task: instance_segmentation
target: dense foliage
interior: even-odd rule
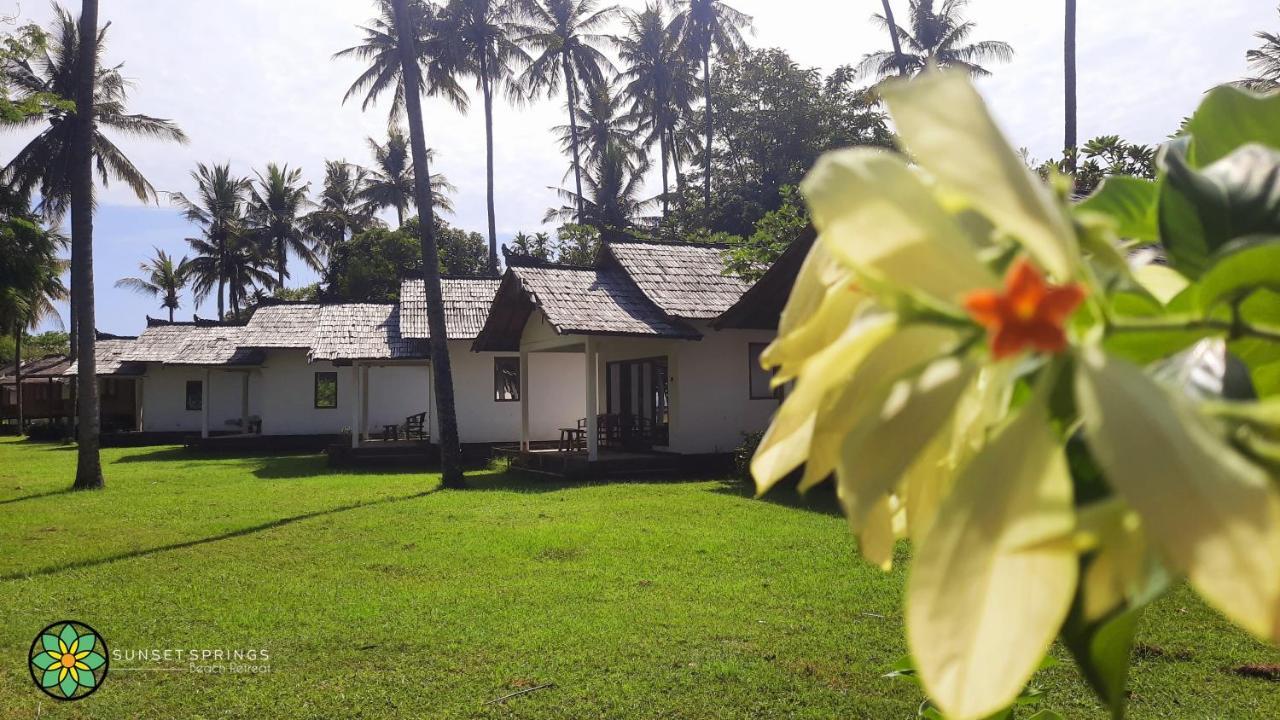
[[[331,251],[323,275],[324,299],[360,302],[392,302],[399,298],[400,282],[407,277],[421,275],[422,253],[418,235],[418,217],[412,217],[401,228],[394,230],[379,227],[366,230],[335,246]],[[481,234],[453,228],[437,216],[436,233],[440,256],[440,273],[448,275],[478,275],[487,272],[488,262],[487,243]]]

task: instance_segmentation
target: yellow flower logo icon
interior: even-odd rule
[[[34,639],[29,654],[29,667],[32,679],[43,692],[58,700],[81,700],[96,691],[107,675],[109,654],[105,643],[97,631],[85,624],[74,621],[61,621],[45,627]]]

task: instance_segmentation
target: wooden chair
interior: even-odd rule
[[[426,422],[427,412],[412,415],[407,417],[405,424],[405,433],[406,439],[413,439],[424,440],[428,439],[428,432],[426,426]]]

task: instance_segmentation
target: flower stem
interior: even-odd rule
[[[1234,339],[1243,338],[1253,338],[1280,343],[1280,331],[1255,325],[1236,319],[1232,320],[1201,319],[1178,322],[1112,322],[1109,327],[1110,331],[1115,333],[1134,332],[1173,332],[1184,331],[1191,332],[1203,330],[1226,332]]]

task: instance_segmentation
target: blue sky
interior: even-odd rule
[[[228,162],[242,175],[273,161],[303,167],[307,179],[319,186],[324,158],[369,162],[364,137],[385,135],[385,106],[363,112],[357,103],[341,104],[343,93],[360,68],[356,63],[330,60],[332,53],[359,41],[356,25],[372,14],[372,2],[360,0],[223,0],[216,2],[113,0],[102,4],[102,19],[112,21],[105,60],[125,63],[124,74],[136,83],[130,97],[131,110],[175,119],[193,140],[180,147],[121,138],[119,143],[159,190],[191,192],[189,173],[197,162]],[[1257,44],[1252,33],[1261,29],[1280,30],[1280,19],[1272,0],[1217,0],[1210,8],[1198,0],[1079,0],[1079,110],[1081,139],[1114,133],[1140,143],[1159,143],[1191,112],[1206,89],[1245,74],[1244,52]],[[1003,39],[1013,44],[1017,56],[979,85],[1014,143],[1045,159],[1061,144],[1062,9],[1060,0],[971,0],[967,15],[978,24],[975,39]],[[94,231],[99,327],[106,332],[135,334],[145,326],[145,315],[162,316],[154,300],[111,287],[116,279],[136,273],[138,263],[157,247],[184,255],[184,239],[196,233],[171,207],[145,206],[115,184],[102,192]],[[518,108],[498,104],[496,124],[497,210],[501,240],[518,230],[537,231],[546,208],[558,203],[550,186],[558,185],[565,168],[549,129],[564,122],[559,105],[545,101]],[[887,44],[887,38],[866,19],[880,8],[880,0],[729,0],[732,5],[756,18],[752,45],[784,47],[800,62],[828,70]],[[435,102],[427,103],[427,133],[439,159],[436,167],[458,187],[452,224],[481,232],[485,227],[483,122],[478,103],[466,116]],[[0,161],[7,162],[30,137],[28,132],[0,134]],[[53,14],[46,4],[29,0],[20,4],[21,18],[46,23]],[[312,283],[314,275],[298,267],[290,284]],[[9,14],[19,6],[12,0],[0,0],[0,13]],[[186,297],[180,317],[189,317],[195,305]],[[217,313],[208,301],[198,311],[206,317]],[[626,0],[621,5],[638,9],[644,0]],[[905,14],[906,0],[894,0],[899,12]]]

